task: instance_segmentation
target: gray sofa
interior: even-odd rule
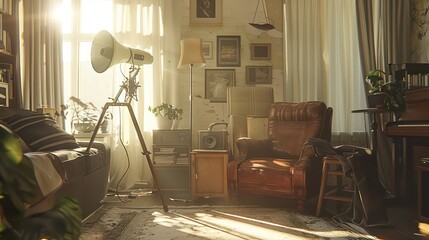
[[[27,214],[31,214],[44,211],[50,208],[55,200],[62,196],[74,197],[78,201],[82,211],[82,217],[85,218],[101,206],[101,202],[108,190],[108,186],[110,166],[110,152],[106,144],[99,142],[94,142],[89,152],[86,151],[87,142],[76,142],[73,136],[62,131],[51,117],[26,110],[12,108],[0,107],[0,123],[6,126],[22,139],[23,145],[24,155],[32,160],[34,166],[42,162],[47,164],[46,168],[38,166],[43,173],[42,176],[52,174],[56,180],[55,184],[49,181],[45,181],[47,186],[42,186],[44,181],[39,182],[39,188],[45,191],[42,195],[35,199],[27,211]],[[46,174],[47,169],[55,169],[52,173]]]

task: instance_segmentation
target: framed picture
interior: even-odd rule
[[[235,85],[235,69],[205,69],[205,98],[210,100],[210,102],[226,102],[227,98],[227,88]]]
[[[7,63],[0,63],[0,82],[10,83],[12,78],[12,65]]]
[[[8,84],[4,82],[0,82],[0,106],[4,106],[8,107],[9,105]]]
[[[246,66],[246,84],[271,84],[272,82],[272,67],[270,66]]]
[[[211,41],[202,41],[202,49],[203,55],[205,59],[213,59],[213,42]]]
[[[218,26],[222,25],[222,0],[190,0],[190,25],[213,25]]]
[[[240,36],[217,36],[217,66],[222,67],[237,67],[241,66],[240,51]]]
[[[251,44],[251,60],[271,60],[271,44],[267,43],[255,43]]]

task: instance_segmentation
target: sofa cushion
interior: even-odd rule
[[[51,151],[63,149],[71,149],[78,148],[79,146],[75,138],[61,129],[51,117],[45,115],[37,114],[28,116],[17,114],[3,120],[11,127],[14,132],[22,138],[32,151]]]

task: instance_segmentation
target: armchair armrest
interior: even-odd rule
[[[260,140],[253,139],[244,137],[237,139],[236,143],[239,153],[238,158],[234,160],[240,162],[241,162],[247,159],[255,157],[260,157],[264,156],[264,157],[272,155],[272,144],[268,139]]]
[[[231,193],[236,191],[238,186],[237,177],[237,173],[240,163],[247,159],[254,157],[271,155],[272,151],[272,144],[267,140],[269,139],[263,140],[259,140],[251,139],[246,137],[242,137],[237,139],[236,144],[238,152],[238,156],[228,163],[227,177],[228,181],[228,188]]]
[[[313,190],[320,185],[320,181],[322,165],[322,157],[317,155],[314,146],[304,143],[301,154],[298,160],[294,165],[292,171],[292,175],[293,191],[295,196],[299,199],[306,199],[309,194],[313,194],[317,191]]]
[[[321,163],[321,157],[317,156],[314,148],[312,145],[304,144],[302,150],[301,154],[298,160],[295,164],[293,168],[294,170],[294,175],[296,171],[300,171],[304,173],[310,168],[314,161],[318,161],[320,165]]]

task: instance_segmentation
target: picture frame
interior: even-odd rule
[[[272,66],[246,66],[246,84],[272,84]]]
[[[227,102],[227,91],[228,87],[235,86],[235,75],[236,77],[235,69],[205,69],[205,98],[210,100],[210,102]]]
[[[0,82],[10,83],[12,78],[12,65],[8,63],[0,63]]]
[[[0,82],[0,106],[3,106],[8,107],[9,105],[9,94],[8,83],[2,82]]]
[[[213,59],[213,42],[211,41],[202,41],[202,52],[205,59]]]
[[[271,60],[271,44],[269,43],[253,43],[250,45],[251,49],[251,60]]]
[[[217,36],[217,66],[220,67],[240,67],[241,65],[241,52],[240,48],[241,42],[241,37],[239,36]]]
[[[213,26],[222,26],[222,0],[190,0],[190,26],[206,26],[208,25]]]

